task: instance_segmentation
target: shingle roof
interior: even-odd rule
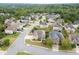
[[[63,39],[64,38],[63,34],[57,31],[53,31],[49,33],[49,35],[52,39],[57,40]]]

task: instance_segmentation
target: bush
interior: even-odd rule
[[[76,48],[76,46],[73,42],[72,47],[72,48]]]
[[[4,44],[3,45],[5,46],[9,46],[10,45],[10,41],[11,40],[7,39],[5,41],[4,39]]]
[[[5,35],[5,33],[0,31],[0,39],[2,39]]]
[[[75,48],[75,44],[71,44],[73,43],[68,39],[63,39],[61,42],[60,49],[63,50],[70,50],[74,48]]]
[[[49,38],[47,38],[46,41],[46,45],[48,48],[52,48],[53,44],[53,41]]]

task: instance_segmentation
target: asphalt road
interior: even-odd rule
[[[25,46],[24,41],[26,39],[24,39],[27,34],[28,36],[28,34],[33,28],[34,27],[30,27],[26,28],[23,32],[22,31],[18,38],[14,41],[14,43],[10,46],[5,54],[8,55],[15,55],[18,51],[22,50]]]

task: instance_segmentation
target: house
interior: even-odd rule
[[[78,24],[73,24],[73,26],[76,30],[79,26]]]
[[[21,18],[20,21],[21,23],[25,23],[29,22],[29,16],[24,17],[24,16],[19,17]]]
[[[54,23],[53,26],[53,30],[56,31],[62,31],[62,26],[60,24]]]
[[[23,30],[23,26],[25,26],[26,25],[26,23],[22,23],[20,20],[15,20],[15,19],[7,19],[5,20],[5,24],[7,28],[5,29],[5,32],[6,34],[13,34],[14,32],[17,32]],[[28,23],[28,22],[27,22]]]
[[[16,24],[17,28],[17,31],[19,31],[23,30],[23,25],[24,27],[25,23],[21,23],[20,20],[17,20]]]
[[[48,21],[50,23],[55,23],[55,20],[53,18],[49,18]]]
[[[48,27],[48,24],[45,22],[40,22],[40,25],[39,23],[40,28],[44,28]]]
[[[5,33],[8,34],[12,34],[17,31],[17,26],[18,25],[14,24],[10,26],[9,26],[5,29]]]
[[[79,20],[75,20],[77,21],[74,21],[74,25],[75,24],[79,25]]]
[[[78,45],[79,45],[79,34],[73,33],[74,34],[70,34],[69,37],[72,42]]]
[[[53,31],[49,33],[49,38],[51,38],[53,40],[54,44],[59,44],[59,41],[63,39],[64,39],[64,37],[62,33],[57,31]]]
[[[68,24],[64,26],[65,30],[67,30],[68,33],[74,33],[76,30],[73,26],[72,24]]]
[[[0,16],[4,16],[6,14],[4,13],[0,13]]]
[[[33,34],[35,38],[40,40],[41,41],[45,39],[45,31],[43,30],[34,30]]]
[[[55,14],[55,18],[59,18],[60,16],[60,14]]]
[[[6,26],[10,26],[13,22],[15,22],[17,21],[13,18],[9,18],[11,19],[6,19],[4,23]]]
[[[56,19],[56,21],[57,23],[62,25],[64,23],[64,19]]]

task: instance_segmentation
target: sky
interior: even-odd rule
[[[62,3],[79,3],[79,0],[0,0],[0,3],[26,3],[39,4],[49,4]]]

